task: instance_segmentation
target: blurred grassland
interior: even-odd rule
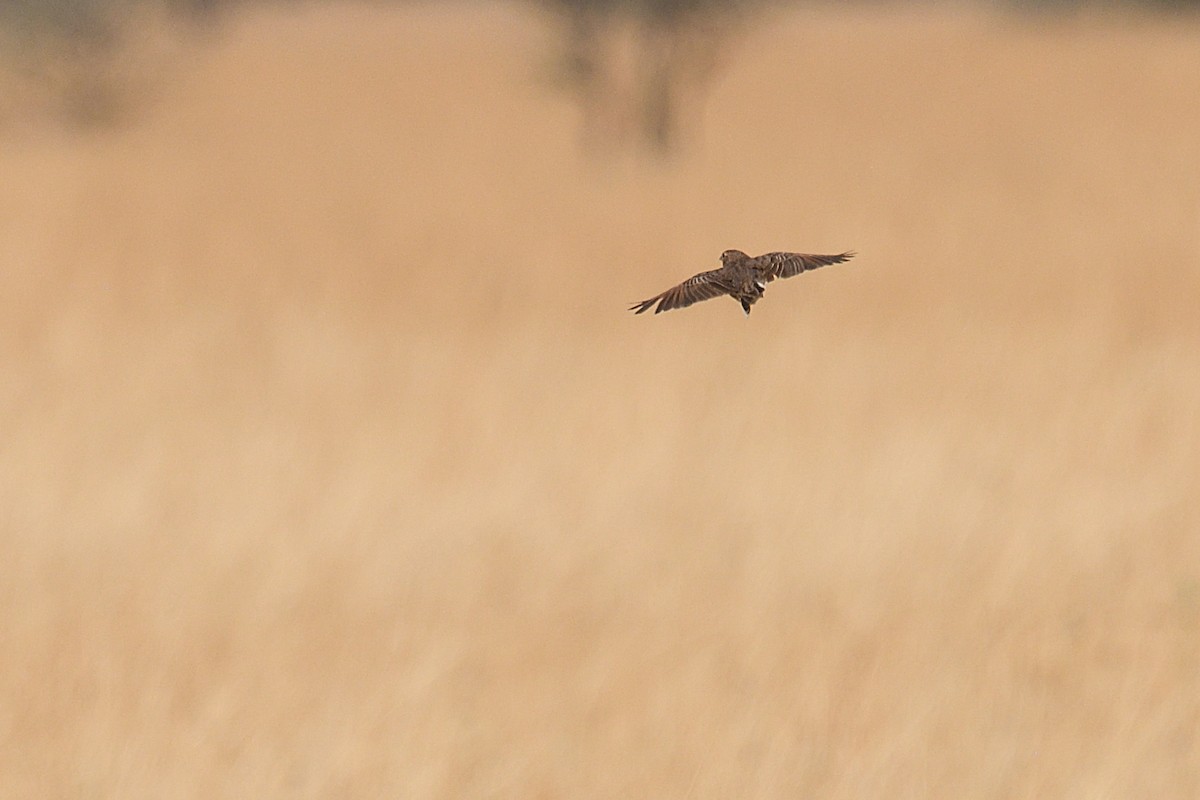
[[[966,8],[861,7],[778,11],[738,39],[685,151],[669,166],[620,155],[605,165],[580,158],[576,111],[535,79],[553,32],[530,10],[488,3],[246,9],[187,66],[138,123],[98,133],[7,137],[0,146],[0,355],[0,643],[0,795],[7,797],[1114,797],[1200,797],[1200,124],[1200,27],[1177,19],[1087,17],[1039,26]],[[726,299],[658,317],[631,317],[624,307],[714,263],[727,247],[861,253],[853,262],[775,284],[749,320]]]

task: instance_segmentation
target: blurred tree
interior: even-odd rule
[[[562,23],[564,47],[557,70],[561,83],[578,98],[583,116],[585,144],[593,150],[641,146],[663,156],[678,146],[685,114],[697,111],[699,96],[707,86],[753,0],[541,0]]]
[[[10,119],[22,114],[59,117],[74,122],[90,122],[108,116],[113,107],[112,98],[104,86],[105,60],[113,50],[119,37],[115,0],[9,0],[0,4],[0,52],[7,75],[5,98],[0,114]]]
[[[180,31],[194,28],[196,22],[211,22],[219,8],[231,0],[0,0],[0,125],[22,121],[54,121],[78,128],[119,122],[160,76],[169,47],[162,46]]]
[[[769,2],[782,3],[788,0],[535,0],[550,12],[562,30],[562,50],[556,62],[556,78],[580,103],[585,144],[594,150],[639,147],[664,156],[679,146],[690,116],[698,115],[702,97],[752,11]],[[56,118],[80,126],[120,119],[132,101],[155,78],[156,55],[138,54],[137,27],[147,31],[168,21],[174,34],[212,26],[226,8],[254,3],[299,3],[307,0],[0,0],[0,125],[19,116]],[[1173,10],[1200,9],[1200,0],[979,0],[1029,11],[1068,10],[1089,6],[1121,4]]]

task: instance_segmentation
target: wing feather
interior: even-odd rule
[[[834,255],[807,254],[787,252],[774,252],[765,254],[757,259],[767,267],[768,281],[777,278],[790,278],[803,272],[812,270],[823,266],[846,262],[856,254],[852,250],[843,253]]]
[[[732,289],[720,276],[720,269],[698,274],[658,295],[631,306],[630,310],[639,314],[645,312],[657,303],[656,313],[687,307],[695,303],[731,293]]]

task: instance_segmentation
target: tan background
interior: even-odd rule
[[[782,12],[749,28],[713,86],[685,148],[668,164],[620,153],[606,163],[580,156],[578,111],[537,77],[555,42],[543,16],[519,6],[458,4],[245,10],[190,55],[135,121],[94,132],[12,133],[0,147],[0,797],[822,798],[1196,798],[1200,788],[1200,26],[1187,18],[1087,17],[1032,21],[979,10],[903,7]],[[726,248],[860,252],[853,262],[773,285],[748,321],[729,299],[657,317],[628,315],[624,307],[716,262]]]

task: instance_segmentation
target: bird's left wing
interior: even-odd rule
[[[852,251],[848,251],[840,254],[832,255],[807,254],[787,252],[775,252],[764,254],[756,259],[766,268],[768,280],[776,278],[790,278],[803,272],[819,268],[823,266],[845,262],[856,254]]]
[[[686,307],[698,302],[731,293],[732,288],[721,276],[721,269],[698,274],[658,295],[631,306],[629,310],[639,314],[658,304],[655,313]]]

